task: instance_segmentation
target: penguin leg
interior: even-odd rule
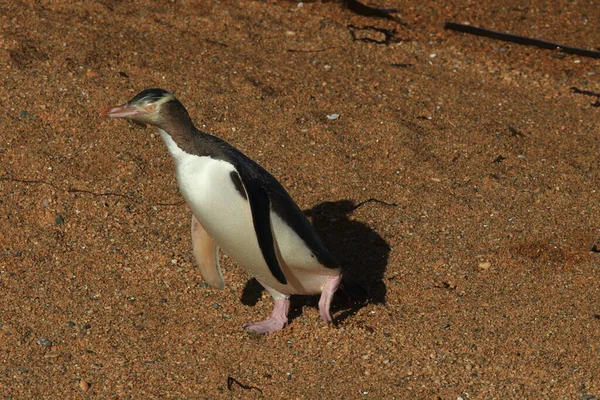
[[[337,276],[330,276],[323,288],[320,298],[319,303],[319,312],[321,317],[324,322],[328,323],[332,322],[332,318],[330,314],[330,308],[332,301],[334,295],[340,284],[342,280],[342,276],[341,274]]]
[[[269,318],[260,322],[245,323],[243,327],[251,331],[261,334],[268,334],[282,329],[287,324],[288,320],[287,316],[288,314],[290,304],[289,297],[263,284],[259,281],[271,295],[275,301],[273,311]]]
[[[192,248],[195,260],[199,267],[203,279],[212,287],[219,289],[224,289],[224,281],[220,269],[218,257],[218,248],[212,239],[202,226],[196,217],[192,214],[191,226]]]

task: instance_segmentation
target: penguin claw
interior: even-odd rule
[[[289,298],[276,300],[275,302],[273,311],[270,317],[264,321],[247,323],[243,325],[244,328],[252,332],[259,334],[268,334],[282,329],[287,324],[288,320],[287,316],[289,308]]]

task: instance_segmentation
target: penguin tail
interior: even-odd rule
[[[355,280],[351,278],[346,275],[342,275],[342,281],[340,287],[346,294],[354,300],[359,303],[363,303],[367,301],[368,297],[368,290],[361,284]]]

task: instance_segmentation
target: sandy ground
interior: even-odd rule
[[[369,4],[397,8],[404,24],[356,15],[335,2],[217,1],[118,1],[76,2],[46,0],[1,2],[0,177],[0,399],[396,398],[439,399],[600,399],[599,108],[593,106],[597,98],[572,92],[571,87],[600,93],[600,61],[443,30],[443,21],[450,20],[594,50],[600,45],[600,2],[592,0],[545,2],[490,1],[374,1]],[[274,174],[312,219],[330,249],[370,292],[368,304],[353,304],[342,292],[335,297],[333,327],[320,323],[315,297],[294,297],[289,327],[265,338],[248,335],[241,324],[268,316],[273,301],[230,259],[222,257],[226,286],[223,292],[207,288],[192,260],[187,207],[178,193],[172,161],[159,137],[150,128],[100,117],[100,109],[124,102],[144,88],[158,86],[175,91],[199,127],[234,144]],[[394,31],[389,45],[353,39],[385,40],[385,35],[368,26]]]

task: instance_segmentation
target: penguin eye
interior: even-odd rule
[[[157,108],[156,104],[149,104],[144,107],[145,111],[149,113],[153,113],[156,109]]]

